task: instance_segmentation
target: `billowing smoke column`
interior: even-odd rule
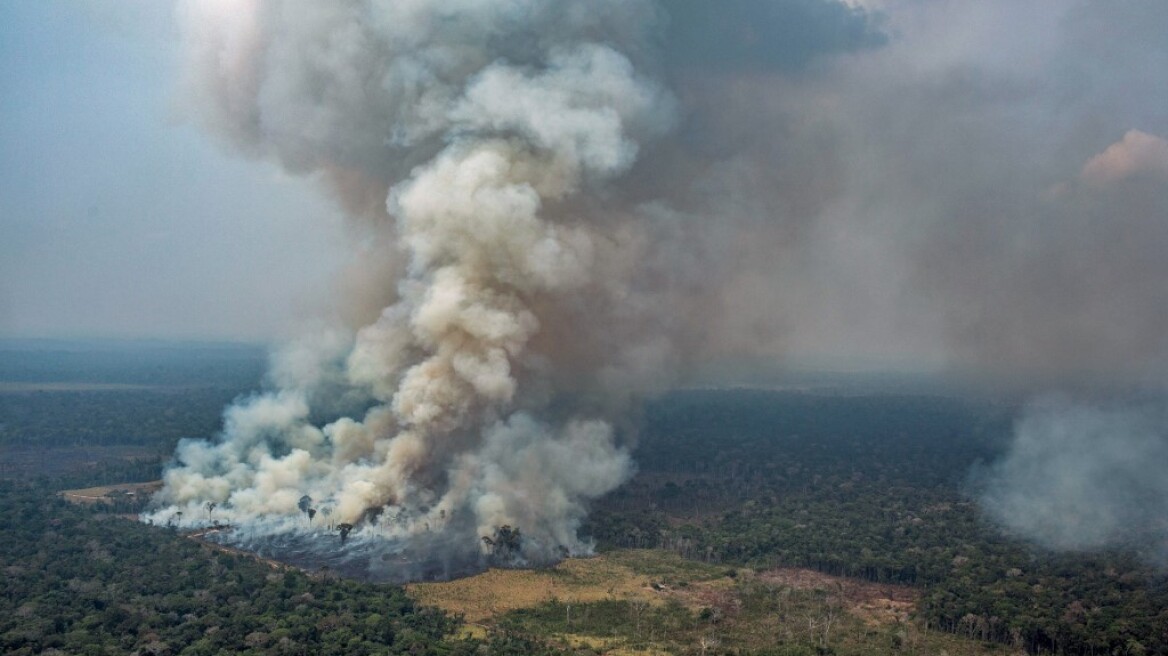
[[[615,488],[629,476],[630,405],[638,396],[661,388],[708,334],[735,332],[697,327],[739,314],[722,311],[717,301],[727,268],[724,248],[738,249],[706,220],[727,192],[705,169],[717,165],[704,151],[721,138],[701,106],[680,107],[710,74],[796,69],[816,56],[882,44],[864,13],[835,0],[788,2],[740,0],[714,8],[705,2],[522,0],[387,1],[191,0],[179,8],[189,55],[188,110],[231,147],[325,183],[352,217],[357,246],[345,273],[341,326],[292,343],[277,359],[271,375],[273,390],[227,409],[223,434],[214,442],[183,442],[150,520],[191,524],[223,521],[235,527],[226,540],[295,562],[335,566],[372,578],[443,576],[480,565],[487,554],[518,562],[544,562],[589,549],[576,535],[588,501]],[[691,142],[663,138],[684,122]]]
[[[669,348],[633,336],[628,327],[640,321],[631,278],[641,258],[640,219],[605,202],[605,183],[630,169],[641,148],[674,125],[674,101],[662,87],[638,71],[633,62],[658,17],[645,2],[374,2],[362,0],[314,3],[260,1],[196,2],[184,6],[195,92],[206,124],[246,151],[326,179],[352,213],[365,216],[371,246],[356,265],[388,304],[353,335],[300,343],[274,374],[281,388],[230,407],[220,440],[183,442],[166,477],[153,521],[210,522],[209,502],[217,504],[214,519],[236,527],[227,540],[292,560],[363,567],[374,577],[411,557],[446,558],[443,574],[478,562],[499,527],[516,527],[522,537],[514,558],[538,563],[589,549],[575,535],[587,501],[613,489],[631,474],[632,464],[613,423],[642,371],[667,371]],[[362,412],[319,423],[319,413],[346,403]]]
[[[339,548],[338,526],[348,526],[342,555],[368,563],[415,561],[383,545],[449,555],[449,566],[479,562],[497,536],[531,562],[586,548],[574,534],[588,503],[629,476],[627,411],[637,395],[660,389],[678,371],[712,357],[755,363],[792,353],[942,364],[1045,387],[1069,377],[1160,379],[1168,358],[1168,224],[1167,5],[1159,0],[1114,3],[920,2],[913,0],[399,0],[190,0],[180,5],[189,59],[187,111],[232,148],[327,186],[351,217],[356,245],[342,277],[337,326],[289,345],[272,370],[273,391],[231,407],[220,440],[182,444],[153,519],[232,523],[237,542],[287,555]],[[1025,469],[1035,423],[1026,421],[994,504],[1008,517],[1026,518],[1024,496],[1040,504],[1050,490],[1006,485]]]

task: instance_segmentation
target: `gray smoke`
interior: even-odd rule
[[[503,524],[522,527],[526,557],[539,561],[586,548],[575,535],[587,502],[622,483],[632,467],[606,412],[624,401],[626,389],[602,390],[598,383],[663,369],[669,348],[654,350],[643,363],[628,355],[645,347],[636,341],[586,344],[575,385],[559,389],[547,372],[560,370],[555,343],[609,324],[616,338],[637,309],[623,300],[640,248],[613,236],[634,219],[578,203],[630,168],[643,144],[663,136],[674,124],[674,100],[660,85],[637,71],[630,57],[657,15],[649,3],[614,2],[585,9],[573,3],[517,2],[409,3],[192,2],[186,6],[192,86],[206,125],[248,153],[278,159],[289,170],[323,177],[385,250],[373,254],[393,263],[372,268],[383,308],[352,333],[301,341],[287,349],[272,372],[279,389],[230,407],[218,442],[185,441],[167,475],[157,520],[183,509],[186,523],[202,521],[198,508],[215,501],[221,519],[236,526],[236,542],[354,524],[354,546],[365,533],[409,543],[417,535],[454,533],[471,546]],[[337,404],[341,396],[368,409],[321,425],[313,421],[313,403]],[[568,393],[583,396],[555,417],[535,418]],[[322,511],[308,514],[306,497]]]
[[[1159,0],[1110,3],[878,0],[617,1],[500,0],[410,1],[192,0],[182,4],[188,71],[184,106],[230,149],[273,162],[328,189],[352,217],[353,251],[338,289],[336,325],[298,340],[275,360],[272,391],[229,408],[220,439],[182,444],[160,500],[159,520],[183,508],[183,522],[203,521],[202,504],[214,500],[217,516],[257,536],[311,533],[341,523],[355,524],[351,545],[375,539],[470,545],[505,522],[523,529],[529,559],[587,549],[573,537],[589,501],[628,478],[629,405],[713,359],[765,360],[792,353],[937,363],[1040,381],[1078,375],[1156,378],[1168,357],[1168,127],[1168,10]],[[310,524],[296,506],[305,494],[321,509]]]
[[[1093,550],[1110,547],[1136,548],[1160,563],[1168,562],[1168,476],[1168,416],[1160,409],[1148,407],[1082,405],[1058,396],[1034,402],[1017,422],[1013,441],[1004,457],[983,473],[981,501],[986,510],[1010,531],[1049,548],[1065,550]]]
[[[721,276],[697,276],[702,254],[690,247],[698,215],[673,208],[634,184],[621,184],[641,159],[667,161],[662,143],[685,117],[669,84],[669,51],[682,47],[694,66],[722,68],[727,62],[692,48],[695,30],[712,16],[705,3],[671,6],[644,0],[583,3],[534,0],[310,3],[290,0],[198,1],[184,3],[189,95],[199,121],[230,146],[326,184],[352,216],[359,245],[349,266],[344,325],[297,340],[278,355],[271,373],[274,390],[229,407],[219,439],[181,443],[151,519],[192,525],[217,519],[235,526],[229,541],[294,560],[337,547],[322,536],[344,526],[344,554],[315,561],[374,570],[436,549],[458,561],[474,561],[499,526],[521,529],[521,557],[537,563],[588,550],[575,533],[590,500],[612,490],[631,474],[627,412],[631,401],[664,385],[679,369],[686,342],[701,339],[683,317]],[[804,25],[848,22],[852,32],[787,48],[799,58],[874,44],[864,15],[836,3],[792,2],[788,13]],[[732,32],[749,26],[766,3],[746,2],[721,27]],[[734,53],[736,66],[775,58],[772,47]]]

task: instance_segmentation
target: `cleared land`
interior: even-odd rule
[[[476,576],[450,582],[410,584],[406,590],[418,600],[464,616],[470,635],[494,629],[534,636],[564,647],[587,649],[609,654],[714,653],[722,649],[782,649],[773,653],[898,654],[947,654],[951,656],[1011,653],[1005,646],[986,644],[926,630],[910,618],[919,594],[910,587],[872,584],[801,569],[782,568],[756,572],[689,561],[659,550],[621,550],[589,558],[568,560],[548,570],[492,570]]]
[[[147,497],[151,495],[162,487],[162,481],[154,481],[141,483],[126,483],[62,491],[58,493],[66,500],[75,503],[87,505],[98,503],[107,503],[118,500]]]
[[[702,595],[731,589],[731,581],[722,575],[722,570],[674,558],[664,552],[627,550],[588,558],[568,559],[549,569],[533,570],[492,569],[475,576],[446,582],[408,584],[407,591],[419,601],[463,615],[468,622],[482,623],[512,610],[535,607],[546,602],[584,603],[607,600],[633,601],[661,605],[671,598],[677,598],[688,606],[699,607]],[[663,581],[686,581],[684,593],[672,583]]]

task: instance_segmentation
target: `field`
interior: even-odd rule
[[[721,575],[721,571],[698,563],[684,561],[663,552],[635,550],[621,551],[589,558],[569,559],[552,568],[543,570],[493,569],[475,576],[446,582],[409,584],[407,590],[420,601],[462,615],[470,623],[488,622],[512,610],[534,607],[552,601],[577,604],[606,600],[618,600],[659,605],[672,598],[686,600],[691,607],[697,605],[698,592],[713,593],[730,589],[730,580]],[[678,595],[676,585],[681,580],[687,584],[686,595]]]
[[[685,560],[661,550],[619,550],[588,558],[567,560],[548,570],[492,570],[476,576],[450,582],[410,584],[406,591],[420,602],[463,616],[468,634],[480,636],[489,631],[501,631],[546,640],[562,647],[614,654],[714,653],[725,648],[790,653],[880,654],[885,653],[971,655],[1009,652],[1004,646],[985,644],[923,629],[912,617],[918,593],[908,587],[868,583],[795,568],[762,570],[736,569]]]
[[[59,494],[67,501],[84,505],[91,505],[99,503],[109,503],[116,500],[134,499],[148,497],[162,487],[162,481],[154,481],[142,483],[126,483],[61,491]]]

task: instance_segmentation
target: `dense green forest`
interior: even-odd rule
[[[920,618],[935,628],[1042,652],[1077,654],[1168,654],[1168,578],[1132,551],[1056,555],[1008,538],[981,514],[966,485],[971,466],[995,456],[1008,432],[1011,407],[934,397],[851,396],[737,390],[680,392],[651,405],[637,456],[640,474],[601,502],[586,527],[603,547],[658,547],[701,560],[761,567],[779,565],[809,567],[827,573],[924,587]]]
[[[543,647],[513,635],[499,634],[478,641],[452,637],[458,620],[437,610],[416,606],[399,587],[371,585],[274,567],[245,556],[221,552],[161,528],[68,504],[41,486],[0,481],[0,500],[5,508],[0,525],[0,568],[4,582],[0,596],[0,653],[16,656],[59,653],[92,656],[108,654],[428,654],[539,654]]]
[[[157,452],[170,451],[178,438],[211,436],[220,427],[223,408],[235,398],[261,387],[266,351],[256,346],[224,344],[180,345],[158,342],[60,342],[29,340],[0,340],[0,447],[142,446]]]
[[[700,562],[746,568],[793,566],[877,582],[912,585],[922,591],[916,619],[928,627],[1038,653],[1091,654],[1168,654],[1168,578],[1136,549],[1074,554],[1049,553],[1007,536],[980,512],[969,473],[1002,453],[1017,409],[1010,403],[970,396],[875,393],[870,380],[862,390],[774,391],[739,389],[676,392],[647,404],[635,450],[639,471],[629,483],[598,502],[583,530],[601,548],[660,548]],[[19,383],[0,392],[0,474],[3,503],[4,624],[0,649],[6,653],[151,653],[147,645],[168,644],[169,653],[213,653],[232,639],[258,653],[320,653],[343,644],[348,653],[393,653],[411,643],[443,654],[512,644],[519,654],[536,650],[540,640],[519,630],[472,644],[449,638],[456,619],[414,607],[397,589],[313,578],[199,546],[168,531],[120,519],[107,512],[134,510],[128,503],[95,510],[70,507],[54,497],[53,490],[156,479],[175,439],[211,435],[219,429],[223,404],[260,384],[261,361],[255,351],[152,352],[125,366],[125,355],[42,352],[6,351],[0,382]],[[124,389],[26,389],[20,383],[62,381],[142,385]],[[373,615],[386,619],[381,634],[363,623]],[[98,636],[82,649],[82,633]]]
[[[178,388],[180,389],[31,391],[0,393],[0,445],[50,447],[131,445],[152,447],[156,450],[170,450],[179,438],[211,435],[220,428],[223,408],[242,392],[238,390],[213,387]]]

